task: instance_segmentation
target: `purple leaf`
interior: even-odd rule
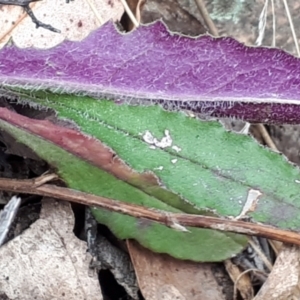
[[[25,88],[50,89],[57,92],[76,93],[80,92],[100,98],[104,97],[133,103],[148,102],[159,102],[169,109],[188,108],[207,115],[236,117],[255,122],[300,123],[300,60],[281,50],[276,49],[247,47],[231,38],[213,38],[209,36],[202,36],[196,39],[169,33],[163,24],[159,22],[148,26],[143,26],[129,34],[119,34],[113,24],[109,22],[80,42],[66,41],[54,48],[46,50],[32,49],[19,49],[14,46],[7,46],[0,51],[0,83],[5,86],[16,86]]]

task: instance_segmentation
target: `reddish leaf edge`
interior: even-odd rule
[[[118,179],[127,183],[164,202],[188,213],[200,214],[216,216],[214,212],[208,209],[204,209],[198,208],[178,195],[164,188],[154,173],[150,172],[138,172],[134,170],[118,157],[115,152],[100,141],[75,129],[57,125],[48,120],[40,120],[29,118],[14,112],[6,108],[0,107],[0,119],[14,126],[41,138],[58,146],[73,155],[111,174]]]

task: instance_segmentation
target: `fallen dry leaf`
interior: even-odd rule
[[[207,32],[206,28],[203,26],[201,22],[180,5],[179,1],[167,0],[162,1],[152,0],[147,0],[143,6],[140,12],[140,22],[144,24],[153,22],[155,20],[162,19],[171,31],[180,33],[191,36],[197,36],[203,34]],[[196,12],[199,10],[195,7]]]
[[[18,299],[27,300],[37,299],[41,300],[60,299],[98,299],[102,299],[101,291],[96,273],[89,275],[89,264],[91,260],[91,256],[87,252],[87,244],[73,235],[74,217],[69,203],[63,202],[58,202],[51,199],[43,200],[43,207],[41,213],[40,219],[33,224],[19,236],[15,238],[0,248],[0,267],[1,271],[0,284],[0,291],[5,294],[11,299]]]
[[[278,257],[277,258],[273,268],[267,280],[262,287],[254,299],[255,300],[277,300],[300,299],[300,287],[299,283],[300,265],[300,250],[299,246],[283,245]]]
[[[215,264],[203,263],[196,263],[189,261],[178,260],[165,254],[160,254],[152,252],[143,247],[133,240],[128,240],[127,243],[129,251],[141,291],[146,300],[200,300],[219,300],[226,299],[221,287],[214,276],[212,269]]]
[[[81,1],[75,0],[68,3],[64,0],[44,0],[31,4],[32,11],[38,20],[55,28],[61,31],[61,33],[55,33],[43,28],[37,28],[30,18],[21,7],[10,5],[2,5],[0,11],[0,49],[8,42],[8,40],[12,37],[14,43],[21,48],[29,47],[46,48],[54,47],[65,39],[73,40],[81,40],[85,37],[92,31],[111,19],[115,21],[120,19],[124,11],[123,7],[119,0],[89,0]]]
[[[241,275],[242,273],[238,266],[232,263],[230,259],[229,259],[224,262],[224,264],[226,269],[229,275],[232,280],[236,285],[237,290],[239,291],[243,300],[249,300],[253,299],[253,298],[254,293],[252,285],[251,280],[248,273],[243,273],[245,274]]]

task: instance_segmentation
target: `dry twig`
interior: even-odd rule
[[[139,27],[139,23],[127,3],[126,0],[120,0],[125,10],[128,15],[128,16],[132,22],[134,24],[135,28]]]
[[[197,6],[204,21],[210,32],[213,36],[218,36],[218,30],[214,23],[211,19],[205,5],[202,0],[195,0]]]
[[[44,184],[39,186],[36,182],[44,182],[43,177],[35,180],[26,180],[10,179],[0,178],[0,190],[7,191],[11,191],[19,193],[35,194],[78,203],[93,207],[98,207],[128,215],[138,218],[142,218],[161,223],[172,228],[177,225],[182,227],[183,226],[206,228],[222,231],[226,231],[253,236],[258,236],[288,243],[300,245],[300,234],[296,232],[282,230],[275,227],[247,222],[207,216],[179,213],[172,213],[148,208],[102,197],[78,191],[49,184]]]
[[[288,5],[286,0],[283,0],[283,1],[285,8],[286,12],[289,22],[291,30],[295,45],[296,49],[296,50],[298,57],[300,57],[300,53],[298,41],[295,30],[292,19]]]

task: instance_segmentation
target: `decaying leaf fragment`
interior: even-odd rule
[[[255,300],[266,300],[264,299],[273,300],[299,299],[300,295],[300,285],[299,281],[300,267],[300,252],[298,246],[287,245],[283,245],[282,249],[277,258],[274,266],[267,280],[254,299]]]
[[[17,237],[0,248],[0,267],[1,271],[0,286],[1,292],[6,294],[11,299],[21,299],[25,300],[38,299],[92,299],[102,300],[101,293],[97,277],[95,272],[94,277],[88,276],[88,270],[91,257],[87,252],[87,248],[86,243],[75,237],[73,233],[74,219],[70,205],[66,203],[48,199],[43,201],[43,206],[39,220],[32,224],[30,228]]]
[[[0,12],[0,47],[2,47],[12,38],[14,44],[21,48],[29,47],[42,48],[48,48],[56,46],[65,39],[72,40],[81,40],[98,27],[104,23],[111,19],[115,21],[120,20],[124,10],[122,4],[117,0],[113,0],[109,1],[105,0],[71,1],[68,3],[64,0],[44,0],[35,2],[26,0],[1,0],[0,3],[15,4],[19,2],[29,5],[33,13],[35,18],[45,24],[51,25],[51,27],[60,31],[60,33],[51,31],[42,27],[37,28],[30,17],[25,13],[23,7],[12,5],[2,5]],[[50,66],[54,66],[51,62]]]
[[[198,263],[187,261],[178,260],[165,254],[160,254],[152,252],[144,248],[135,241],[129,240],[127,242],[129,251],[136,273],[141,291],[146,300],[152,300],[162,299],[167,300],[171,300],[175,299],[180,300],[225,300],[226,298],[214,275],[213,269],[216,268],[216,264],[202,263]]]
[[[36,28],[40,28],[38,27],[44,28],[53,32],[59,32],[61,31],[53,27],[49,24],[46,24],[36,18],[30,6],[30,3],[38,1],[39,0],[17,0],[13,1],[9,0],[1,0],[0,3],[0,4],[5,5],[11,5],[18,6],[22,7],[31,19],[32,21],[36,26]]]

